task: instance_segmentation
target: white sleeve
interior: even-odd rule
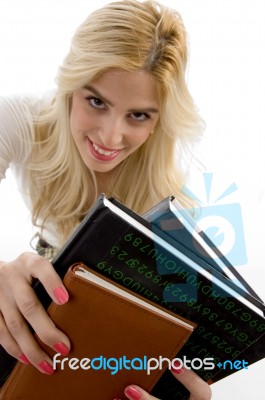
[[[29,155],[32,147],[33,129],[33,117],[30,103],[26,97],[16,97],[4,98],[0,97],[0,181],[5,177],[5,173],[11,164],[23,164]]]

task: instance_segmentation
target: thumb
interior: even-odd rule
[[[189,400],[201,399],[210,400],[212,396],[211,395],[211,390],[209,385],[198,376],[195,372],[190,369],[189,369],[176,366],[173,368],[172,366],[171,371],[172,373],[178,381],[179,381],[189,390],[190,394]]]
[[[149,394],[144,390],[138,386],[136,385],[129,385],[131,386],[127,386],[124,392],[127,398],[131,400],[158,400],[157,398],[152,396]]]
[[[133,400],[160,400],[155,397],[154,397],[149,394],[144,390],[138,386],[136,385],[130,385],[125,388],[124,393],[128,399]],[[114,400],[121,400],[116,398],[115,398]]]

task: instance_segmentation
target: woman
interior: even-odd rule
[[[51,360],[37,344],[28,327],[27,321],[43,342],[62,354],[68,354],[71,341],[55,327],[38,301],[30,285],[33,277],[40,280],[55,303],[64,304],[69,299],[66,289],[47,258],[51,258],[84,216],[101,191],[117,198],[138,213],[142,213],[173,192],[184,205],[190,201],[181,191],[185,176],[183,162],[185,153],[199,136],[203,125],[185,84],[185,70],[187,62],[187,42],[185,30],[180,15],[153,2],[144,2],[125,0],[107,6],[92,13],[79,28],[73,38],[70,50],[58,72],[56,92],[47,94],[41,99],[31,97],[2,99],[0,105],[0,178],[4,177],[6,169],[11,165],[17,178],[20,189],[32,212],[32,221],[40,230],[37,251],[44,257],[31,253],[24,253],[12,262],[0,262],[0,318],[1,344],[12,356],[25,363],[31,363],[43,373],[49,374],[53,372]],[[191,399],[210,398],[209,387],[190,371],[184,371],[178,376],[191,392]],[[132,387],[125,392],[129,399],[153,399],[140,388]]]

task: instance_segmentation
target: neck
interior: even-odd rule
[[[97,181],[98,195],[101,193],[108,193],[110,188],[110,183],[112,176],[112,171],[108,171],[110,172],[95,172],[96,180]]]

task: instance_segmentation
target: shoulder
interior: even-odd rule
[[[5,97],[0,97],[0,113],[1,121],[5,122],[7,119],[9,123],[13,121],[14,123],[18,124],[32,121],[34,116],[38,115],[43,108],[50,103],[54,95],[53,90],[44,94],[36,95],[27,94],[23,95],[16,95]]]
[[[4,177],[4,172],[11,163],[16,164],[24,162],[31,150],[34,136],[34,120],[39,114],[51,101],[53,97],[51,93],[46,93],[43,95],[16,95],[5,97],[0,97],[0,175]]]

